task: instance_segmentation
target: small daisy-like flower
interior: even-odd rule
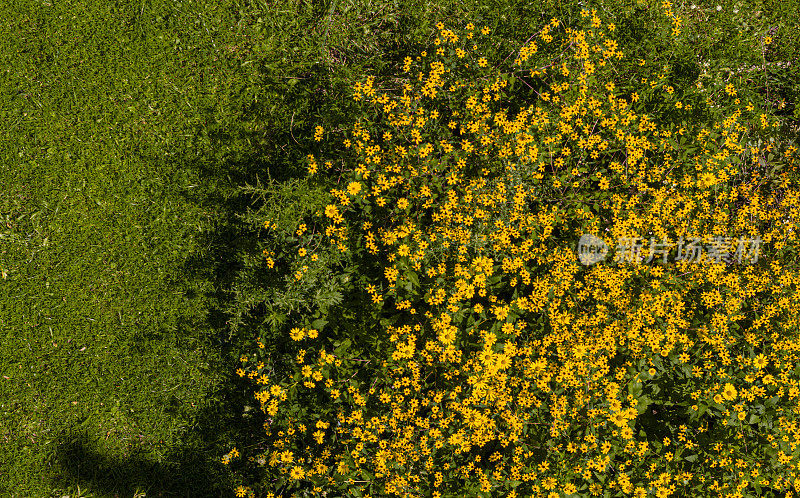
[[[304,470],[299,466],[295,466],[292,470],[290,476],[291,474],[291,478],[295,480],[299,480],[303,478],[305,474]]]
[[[711,172],[707,172],[702,174],[699,180],[698,185],[703,188],[714,185],[716,178]]]
[[[358,194],[360,192],[361,188],[361,183],[357,182],[350,182],[347,187],[347,192],[354,196]]]
[[[620,427],[626,424],[627,421],[623,412],[618,411],[611,417],[611,421],[616,425]]]
[[[455,339],[455,334],[453,330],[451,329],[447,329],[439,334],[439,340],[443,343],[448,345],[453,343]]]
[[[332,218],[336,217],[339,213],[338,212],[338,208],[334,205],[328,205],[325,210],[325,214],[327,217]]]
[[[737,395],[737,392],[735,387],[731,384],[730,383],[726,383],[723,389],[723,396],[726,400],[730,401],[736,399]]]

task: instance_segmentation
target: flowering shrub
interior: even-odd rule
[[[225,464],[244,457],[254,482],[237,489],[237,495],[392,496],[744,496],[792,489],[800,462],[798,296],[795,240],[800,194],[794,181],[796,150],[775,139],[776,117],[741,98],[737,85],[672,87],[667,68],[648,68],[652,76],[615,75],[614,67],[625,57],[614,38],[615,26],[584,10],[580,25],[570,27],[553,18],[504,61],[488,61],[481,49],[492,41],[489,28],[468,24],[460,30],[438,24],[432,49],[405,59],[400,77],[382,82],[369,77],[354,84],[353,99],[363,106],[363,117],[339,138],[317,126],[315,141],[341,139],[348,153],[335,158],[308,157],[309,175],[338,182],[325,205],[293,227],[264,222],[285,243],[283,256],[265,252],[271,272],[283,265],[288,275],[287,291],[310,302],[281,329],[279,354],[262,343],[242,357],[241,376],[253,379],[264,418],[263,439],[240,457],[237,448],[224,457]],[[575,246],[584,233],[608,242],[609,256],[594,264],[581,264]],[[348,303],[363,317],[357,326],[334,310],[344,297],[328,287],[333,280],[358,290],[361,301]],[[683,237],[696,237],[726,258],[704,253],[694,261],[676,258]],[[742,239],[761,239],[761,252],[750,261],[730,257]],[[627,258],[621,241],[643,239],[642,253],[661,251],[659,258]],[[330,261],[346,261],[355,272],[332,276]],[[677,37],[681,24],[665,1],[665,12]],[[320,289],[333,296],[318,306]]]

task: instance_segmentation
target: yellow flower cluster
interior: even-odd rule
[[[800,434],[800,363],[798,269],[779,259],[800,224],[800,190],[784,176],[774,189],[765,188],[764,156],[777,156],[779,144],[753,145],[754,108],[738,109],[711,125],[666,126],[637,107],[638,93],[625,95],[601,68],[624,57],[596,12],[583,11],[587,27],[559,29],[557,18],[539,30],[539,42],[523,45],[512,65],[525,70],[520,80],[490,67],[478,50],[473,25],[459,32],[437,25],[441,61],[422,55],[404,60],[406,79],[396,91],[377,92],[373,77],[354,86],[354,99],[372,106],[386,129],[370,130],[357,122],[344,144],[355,154],[351,174],[321,215],[330,244],[354,252],[359,245],[380,262],[380,278],[364,289],[377,310],[392,303],[394,321],[382,328],[386,349],[369,358],[345,358],[326,352],[322,341],[303,343],[295,378],[266,381],[257,395],[264,413],[276,419],[287,400],[287,388],[334,404],[325,414],[306,411],[306,419],[287,418],[279,429],[264,426],[272,445],[263,455],[264,464],[287,481],[313,482],[313,489],[344,489],[383,496],[426,496],[434,488],[462,493],[466,488],[498,496],[626,495],[691,496],[700,487],[719,496],[741,496],[755,485],[784,489],[798,477]],[[580,265],[573,244],[583,232],[615,241],[635,236],[649,242],[641,250],[656,250],[655,237],[675,245],[679,237],[695,235],[707,245],[723,235],[762,237],[768,264],[752,265],[680,261],[667,265],[641,263]],[[518,86],[537,77],[543,90],[526,105],[510,106],[512,82]],[[567,50],[555,70],[547,71],[538,59],[559,36]],[[643,81],[646,93],[676,100],[664,74],[654,81]],[[317,331],[295,326],[288,333],[293,342],[317,338]],[[677,37],[681,22],[663,2]],[[760,423],[767,407],[778,414],[768,423]],[[759,451],[742,451],[744,444],[761,445]],[[672,426],[653,421],[667,413]],[[691,110],[688,96],[675,109]],[[788,148],[783,154],[790,163],[796,150]]]

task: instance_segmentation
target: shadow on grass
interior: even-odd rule
[[[154,463],[144,456],[113,457],[105,455],[96,442],[91,440],[85,432],[75,432],[64,435],[57,448],[57,462],[64,478],[70,482],[76,482],[82,487],[98,495],[107,496],[153,496],[225,496],[219,486],[220,480],[225,478],[220,469],[214,469],[201,453],[183,455],[178,463]]]
[[[222,464],[221,457],[233,447],[233,443],[255,434],[263,427],[263,422],[253,415],[257,413],[247,386],[224,360],[218,360],[210,368],[231,373],[216,380],[219,388],[210,393],[204,405],[183,416],[186,421],[185,432],[176,438],[178,442],[158,461],[140,445],[132,444],[126,455],[116,455],[108,450],[99,438],[78,427],[66,431],[56,442],[54,462],[57,471],[51,485],[57,489],[74,489],[76,485],[95,496],[124,497],[138,496],[189,497],[232,497],[236,484],[229,468]],[[176,401],[172,411],[180,409]],[[239,462],[234,461],[231,466],[235,468]]]

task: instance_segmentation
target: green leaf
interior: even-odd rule
[[[652,402],[652,400],[649,396],[645,395],[638,399],[637,408],[637,410],[639,415],[643,414],[647,408]]]
[[[419,279],[417,273],[413,271],[410,270],[405,273],[405,278],[415,286],[419,287]]]
[[[337,357],[338,356],[342,357],[347,350],[348,350],[351,345],[351,343],[350,339],[346,338],[337,345],[334,351]]]

